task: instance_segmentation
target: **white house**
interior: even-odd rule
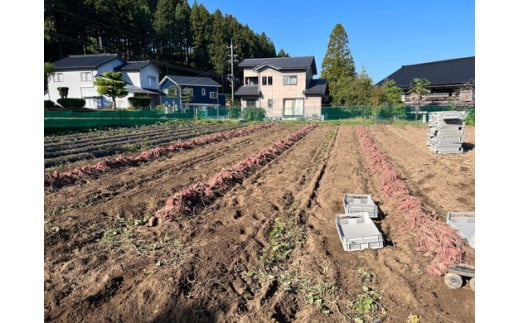
[[[117,106],[122,108],[129,107],[127,98],[131,96],[150,97],[152,106],[159,105],[160,101],[161,93],[159,89],[159,78],[160,70],[152,63],[148,61],[129,61],[128,63],[116,69],[122,72],[122,78],[127,84],[126,88],[129,92],[128,97],[120,98],[117,99]]]
[[[137,96],[146,96],[152,99],[152,105],[158,104],[160,99],[159,84],[158,85],[159,73],[159,69],[153,64],[147,61],[128,62],[121,58],[115,54],[92,54],[88,55],[72,55],[54,62],[53,61],[54,72],[48,81],[48,98],[55,102],[60,98],[58,87],[68,87],[68,98],[83,98],[86,102],[85,107],[90,108],[103,108],[107,107],[112,103],[110,98],[99,94],[94,83],[96,77],[101,77],[104,72],[121,71],[123,80],[127,83],[126,88],[129,92],[127,96],[123,98],[118,98],[116,104],[118,108],[129,108],[128,97]]]

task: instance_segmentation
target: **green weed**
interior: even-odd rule
[[[354,321],[357,323],[371,322],[375,319],[380,318],[386,314],[386,311],[380,303],[382,296],[378,289],[378,286],[376,278],[374,274],[369,272],[362,268],[359,268],[358,272],[361,282],[361,287],[362,291],[356,296],[353,306],[354,316]]]

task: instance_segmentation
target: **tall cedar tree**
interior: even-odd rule
[[[190,21],[193,34],[193,51],[191,60],[197,67],[205,70],[211,68],[207,58],[209,57],[209,51],[208,47],[211,41],[212,16],[206,8],[195,0],[191,9]]]
[[[123,97],[127,95],[128,91],[123,87],[127,84],[122,80],[122,72],[104,72],[102,78],[98,78],[95,80],[95,84],[99,93],[111,97],[113,104],[113,109],[117,108],[116,103],[116,97]]]
[[[228,44],[225,38],[225,33],[226,29],[224,17],[223,17],[221,12],[218,8],[213,15],[212,34],[212,42],[209,47],[210,61],[214,67],[217,74],[223,75],[227,70],[226,66],[228,58],[230,52],[228,48]]]
[[[177,4],[175,12],[175,29],[178,33],[176,40],[178,42],[175,46],[179,52],[177,60],[182,61],[186,65],[188,65],[189,58],[189,54],[193,45],[193,34],[190,21],[191,9],[188,4],[187,0],[183,0],[181,3]]]
[[[229,46],[232,38],[236,55],[238,60],[249,58],[270,57],[277,56],[273,42],[264,34],[256,34],[246,25],[241,24],[232,15],[225,15],[218,9],[211,15],[206,8],[195,0],[191,9],[187,0],[44,0],[44,45],[45,50],[44,61],[53,62],[69,55],[100,53],[117,53],[127,60],[154,60],[161,64],[181,64],[209,72],[205,75],[214,77],[221,76],[220,82],[225,87],[229,85],[224,80],[225,74],[229,73]],[[239,70],[235,70],[235,79],[241,79]]]
[[[158,52],[159,58],[166,61],[175,60],[175,52],[179,49],[176,47],[181,42],[178,39],[179,32],[175,29],[176,25],[176,7],[182,0],[158,0],[157,7],[155,14],[155,18],[153,26],[156,34],[157,40],[156,46],[158,47]]]
[[[349,46],[348,36],[344,28],[341,24],[336,24],[330,36],[327,51],[324,57],[322,64],[321,78],[327,79],[329,85],[330,93],[333,105],[341,104],[345,104],[344,100],[347,83],[351,81],[356,77],[355,67]]]

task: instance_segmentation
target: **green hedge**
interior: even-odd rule
[[[335,120],[359,118],[374,119],[385,119],[392,120],[396,119],[401,120],[415,120],[414,107],[410,106],[399,105],[395,106],[360,106],[338,107],[322,107],[322,112],[325,120]],[[422,106],[419,111],[427,112],[450,111],[459,111],[463,110],[468,112],[465,122],[469,125],[474,125],[475,116],[474,107],[466,108],[451,106]]]
[[[61,98],[57,100],[58,104],[65,108],[80,108],[84,107],[86,102],[84,99],[78,98]]]
[[[242,118],[247,121],[262,121],[265,117],[265,110],[261,108],[252,107],[248,107],[243,109],[242,114]]]
[[[151,100],[150,98],[142,97],[129,97],[128,100],[131,106],[137,109],[146,109],[150,106]]]

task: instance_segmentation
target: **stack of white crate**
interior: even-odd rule
[[[383,247],[383,238],[381,233],[371,219],[378,217],[378,208],[372,199],[371,194],[353,194],[345,193],[343,200],[345,214],[340,214],[336,215],[336,227],[342,246],[345,251],[357,251],[367,249],[378,249]]]
[[[449,153],[463,153],[463,149],[462,145],[465,134],[464,128],[465,124],[464,121],[465,115],[465,111],[442,111],[440,112],[433,112],[429,113],[429,128],[427,145],[433,152],[442,154]]]

